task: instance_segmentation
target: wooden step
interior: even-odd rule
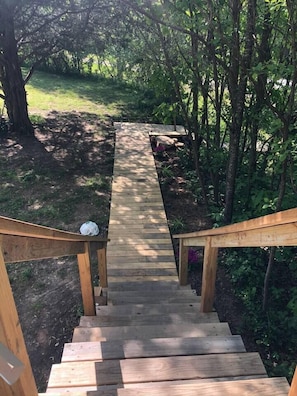
[[[175,293],[176,294],[161,292],[152,289],[150,293],[144,291],[142,295],[138,293],[132,292],[117,292],[110,291],[108,294],[108,304],[113,305],[141,304],[149,304],[172,303],[194,303],[200,302],[200,298],[191,293],[187,294],[183,294]]]
[[[133,316],[122,315],[114,316],[104,315],[106,316],[101,315],[100,317],[82,316],[80,319],[79,326],[84,327],[125,326],[136,326],[155,325],[172,324],[195,323],[219,323],[219,319],[217,313],[213,312],[209,313],[202,313],[198,312],[163,313],[157,314],[141,314]]]
[[[71,343],[65,344],[62,358],[62,362],[100,360],[121,359],[174,356],[197,355],[227,353],[231,353],[235,352],[240,353],[246,352],[241,336],[237,335],[222,337],[219,336],[195,338],[159,338],[143,340],[115,340],[103,342],[93,342]]]
[[[138,359],[108,360],[100,362],[92,361],[61,363],[53,365],[48,385],[48,389],[58,387],[115,385],[119,386],[121,384],[178,380],[213,378],[253,375],[265,375],[266,373],[260,357],[257,353],[233,353],[221,355],[220,354],[208,355],[182,356]]]
[[[156,289],[150,289],[152,290],[128,291],[108,291],[108,300],[111,305],[144,304],[176,303],[194,303],[200,302],[201,298],[195,294],[190,290],[172,290],[164,291]]]
[[[137,284],[142,283],[144,287],[150,284],[162,288],[161,284],[163,283],[163,285],[168,284],[178,284],[175,286],[179,287],[177,273],[173,274],[167,275],[146,275],[118,276],[108,276],[109,284],[109,288],[113,283],[117,283],[122,282],[123,284],[130,283],[133,285],[134,283]],[[125,265],[124,262],[123,265]]]
[[[107,315],[111,317],[115,316],[116,317],[122,315],[130,316],[143,315],[150,315],[175,313],[188,312],[200,312],[200,303],[196,302],[194,303],[189,303],[181,304],[183,303],[167,304],[163,303],[157,304],[134,304],[115,306],[100,306],[96,309],[98,317]]]
[[[216,323],[208,324],[210,323],[193,324],[187,323],[185,324],[180,324],[176,325],[172,324],[162,325],[140,326],[125,326],[111,327],[93,328],[77,327],[74,329],[73,342],[104,341],[116,339],[120,340],[161,338],[176,337],[188,338],[195,337],[218,336],[228,336],[232,334],[227,323]]]
[[[108,275],[110,280],[110,277],[129,277],[127,278],[138,276],[136,277],[158,276],[177,276],[177,272],[175,266],[171,268],[135,268],[137,269],[129,268],[125,268],[124,266],[120,268],[108,268]]]
[[[92,391],[74,390],[66,394],[69,396],[199,396],[241,396],[287,396],[289,391],[289,384],[285,378],[260,378],[256,379],[252,379],[233,381],[226,381],[218,382],[201,380],[200,383],[173,385],[164,385],[158,388],[157,384],[150,384],[150,387],[146,388],[134,388],[130,389],[122,388],[123,389],[96,390]],[[53,390],[46,393],[47,396],[59,396],[64,393],[63,389],[59,389],[60,393]],[[46,395],[44,394],[39,394],[39,396]]]

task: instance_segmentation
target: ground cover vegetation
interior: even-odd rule
[[[297,8],[293,0],[207,0],[152,1],[146,0],[75,0],[63,3],[54,0],[38,1],[0,0],[0,79],[2,90],[0,97],[4,100],[10,125],[2,120],[1,129],[6,133],[10,129],[21,136],[33,134],[33,110],[38,115],[38,105],[33,104],[34,90],[38,84],[33,72],[37,67],[56,73],[68,74],[67,80],[73,82],[70,88],[58,83],[60,77],[56,76],[55,89],[48,84],[41,89],[45,104],[41,114],[44,118],[48,108],[55,109],[55,100],[67,92],[72,94],[70,102],[83,97],[88,99],[86,106],[97,115],[109,114],[115,118],[127,120],[151,120],[160,122],[184,124],[188,132],[184,148],[178,150],[178,163],[184,173],[185,182],[198,203],[204,204],[214,226],[255,217],[296,206],[296,154]],[[297,324],[296,253],[294,248],[234,250],[221,253],[221,262],[244,305],[246,322],[242,323],[243,330],[253,333],[272,372],[291,374],[294,366],[296,345],[295,336]],[[113,106],[112,94],[119,81],[130,96],[129,106],[125,108],[125,99]],[[174,176],[174,164],[169,161],[160,169],[168,187]],[[95,87],[105,87],[103,77],[114,82],[104,99],[98,99]],[[175,232],[183,229],[184,219],[179,215],[170,220]],[[82,91],[81,85],[83,80],[89,85],[88,91]],[[40,81],[45,81],[45,74],[38,74]],[[69,80],[71,74],[81,78],[76,80]],[[26,85],[32,75],[26,98]],[[110,104],[105,114],[103,105]],[[16,199],[8,201],[17,206]],[[3,167],[10,170],[6,161]]]

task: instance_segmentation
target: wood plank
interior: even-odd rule
[[[128,258],[131,257],[140,255],[141,256],[162,256],[166,255],[174,257],[173,251],[172,247],[171,247],[167,249],[144,249],[136,247],[137,248],[128,248],[126,249],[121,250],[117,249],[109,249],[107,254],[109,258],[114,257],[118,257],[124,256]]]
[[[117,389],[102,389],[96,390],[97,387],[88,387],[89,391],[83,389],[83,387],[76,388],[67,394],[70,396],[155,396],[195,396],[199,395],[208,396],[236,396],[240,395],[247,396],[287,396],[289,388],[288,381],[284,378],[263,378],[259,377],[254,379],[233,380],[216,382],[218,381],[200,380],[186,384],[171,385],[167,383],[159,387],[159,383],[152,383],[146,388],[141,384],[135,384],[132,389],[127,388]],[[65,388],[55,388],[46,395],[50,396],[60,396],[60,393],[54,393],[56,390],[60,392],[65,392]],[[245,375],[239,378],[246,378]]]
[[[297,223],[297,208],[293,208],[295,209],[291,209],[264,216],[254,219],[249,220],[234,224],[209,230],[204,230],[192,233],[174,235],[174,238],[182,238],[206,236],[224,235],[230,233],[235,233],[243,231],[248,231],[272,226],[281,225],[292,223]]]
[[[116,269],[121,269],[125,270],[125,269],[133,271],[134,270],[142,270],[149,269],[153,270],[162,269],[172,269],[176,271],[176,266],[175,262],[171,261],[160,262],[158,261],[151,261],[149,265],[149,268],[147,262],[139,261],[132,260],[127,263],[126,264],[119,261],[114,262],[114,259],[113,262],[109,261],[108,270],[109,271],[118,270]]]
[[[125,267],[125,263],[136,262],[154,263],[163,262],[175,263],[175,261],[170,255],[150,256],[132,256],[125,260],[125,256],[115,256],[109,257],[107,253],[108,267],[109,269],[113,264],[122,263]]]
[[[169,283],[169,284],[173,283],[177,285],[178,285],[178,280],[177,273],[173,273],[175,274],[163,275],[155,275],[145,274],[141,275],[113,276],[109,276],[109,282],[110,286],[113,285],[119,285],[120,283],[124,285],[128,283],[143,283],[144,287],[148,285],[148,284],[161,285],[157,287],[161,287],[162,283]]]
[[[201,378],[209,378],[248,375],[258,375],[265,374],[265,369],[260,357],[257,353],[245,353],[243,359],[243,354],[232,353],[234,354],[224,354],[167,357],[138,359],[112,360],[108,360],[101,362],[75,362],[63,363],[59,365],[53,365],[48,387],[50,389],[55,387],[68,386],[106,385],[113,384],[144,382],[151,382],[177,380]]]
[[[183,338],[160,338],[144,340],[116,340],[103,342],[75,343],[71,343],[65,344],[62,358],[62,362],[81,361],[86,361],[91,360],[95,361],[115,359],[125,359],[145,357],[156,357],[175,356],[198,355],[228,353],[241,353],[246,352],[243,342],[240,336],[236,335],[237,336],[221,337]]]
[[[121,267],[117,269],[113,268],[109,269],[108,272],[109,276],[114,277],[121,277],[128,276],[126,277],[137,276],[141,276],[139,277],[148,276],[176,276],[177,274],[176,268],[172,267],[173,268],[144,268],[142,269],[126,268]]]
[[[74,329],[73,342],[104,341],[116,339],[120,340],[137,339],[157,338],[180,337],[186,338],[195,337],[218,336],[227,336],[232,334],[227,323],[203,324],[196,325],[198,324],[159,325],[149,326],[135,326],[131,328],[130,326],[109,327],[95,328],[82,328],[78,327]]]
[[[175,296],[175,295],[160,297],[154,295],[150,296],[140,296],[136,298],[132,296],[127,295],[123,295],[123,293],[127,294],[126,290],[125,292],[121,292],[121,295],[117,296],[112,295],[112,296],[108,295],[108,304],[112,305],[116,305],[145,304],[149,304],[172,303],[195,303],[200,300],[196,296],[192,295],[186,296]],[[159,290],[158,293],[159,295]]]
[[[13,295],[2,252],[1,237],[0,238],[0,277],[1,281],[0,294],[0,342],[11,351],[24,366],[24,369],[15,383],[9,386],[1,377],[0,382],[0,394],[4,396],[14,396],[12,395],[25,396],[30,395],[34,396],[38,393],[25,343]]]
[[[113,246],[121,247],[125,245],[129,246],[130,245],[141,245],[139,246],[146,245],[164,245],[170,244],[172,247],[172,242],[170,237],[168,233],[168,235],[166,239],[165,237],[159,239],[155,238],[149,239],[151,238],[147,238],[144,236],[138,236],[138,238],[131,237],[124,235],[119,236],[117,237],[113,237],[109,243],[108,244],[109,249]]]
[[[160,302],[160,298],[164,299],[165,298],[170,297],[174,294],[167,295],[161,293],[171,290],[191,290],[191,294],[188,294],[187,297],[192,297],[192,294],[196,297],[194,301],[200,301],[200,297],[196,296],[189,284],[182,289],[179,285],[177,279],[171,281],[158,281],[134,282],[128,281],[124,283],[116,282],[111,282],[109,285],[109,293],[118,292],[139,292],[134,294],[133,298],[137,299],[138,297],[142,297],[148,293],[151,295],[153,291],[153,293],[158,293],[159,297],[159,304]],[[131,295],[126,294],[126,297],[132,297]],[[185,298],[185,295],[181,296]],[[112,296],[112,294],[109,295]]]
[[[93,285],[91,272],[90,253],[90,248],[89,243],[85,242],[85,249],[84,253],[77,255],[78,264],[82,297],[84,312],[85,315],[95,315],[95,303],[93,291]]]
[[[136,244],[129,244],[129,242],[120,244],[112,243],[111,242],[108,246],[109,250],[109,254],[112,255],[116,253],[114,252],[124,252],[128,254],[131,252],[141,252],[146,253],[146,251],[155,250],[160,250],[160,251],[164,250],[169,251],[173,254],[173,249],[171,241],[166,243],[165,242],[164,243],[165,239],[160,244],[156,243],[147,244],[143,239],[142,243]]]
[[[204,314],[199,312],[180,312],[178,313],[168,313],[167,312],[165,316],[164,313],[156,314],[139,314],[135,316],[118,315],[117,317],[112,316],[104,315],[93,317],[82,316],[80,319],[79,326],[82,327],[89,327],[132,326],[161,325],[166,324],[205,323],[219,323],[219,319],[217,313],[213,312]]]
[[[136,304],[124,306],[125,305],[117,306],[101,306],[96,309],[96,313],[98,317],[106,315],[112,316],[125,315],[130,315],[132,316],[145,314],[150,315],[158,314],[162,313],[165,314],[169,313],[190,312],[199,312],[200,306],[199,301],[194,303],[180,303],[170,304],[162,303],[157,305],[155,304]]]
[[[149,284],[148,288],[144,288],[143,284],[140,283],[138,290],[134,291],[125,290],[124,288],[119,287],[120,290],[112,290],[116,288],[112,283],[113,289],[109,288],[108,296],[108,300],[112,305],[139,304],[149,304],[172,303],[185,303],[200,302],[201,298],[194,294],[192,290],[188,289],[184,290],[176,289],[172,289],[166,290],[158,288],[158,282],[155,282],[157,286],[153,287]]]

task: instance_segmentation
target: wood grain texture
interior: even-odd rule
[[[238,352],[242,353],[246,351],[244,345],[240,336],[234,336],[222,337],[217,336],[213,337],[189,338],[160,338],[141,340],[117,340],[102,342],[91,342],[73,343],[65,344],[64,350],[61,362],[120,359],[124,359],[146,357],[156,357],[212,354]]]
[[[19,378],[11,387],[0,377],[0,394],[4,396],[25,396],[30,395],[34,396],[38,393],[34,378],[22,331],[9,280],[5,265],[4,259],[1,248],[1,237],[0,240],[0,277],[1,281],[0,294],[0,342],[12,352],[24,365],[24,369]]]
[[[206,323],[219,323],[218,315],[214,312],[204,314],[199,312],[175,312],[173,313],[145,314],[138,314],[134,316],[123,315],[119,315],[116,317],[111,317],[107,314],[106,316],[102,315],[99,317],[92,317],[82,316],[80,319],[79,326],[84,327],[93,327],[116,326],[138,326],[167,324]]]
[[[167,383],[160,387],[153,383],[148,387],[141,387],[143,384],[136,384],[137,387],[130,389],[107,389],[97,390],[93,387],[94,390],[84,391],[82,387],[67,394],[70,396],[196,396],[200,395],[207,396],[272,396],[287,396],[289,388],[288,382],[283,378],[258,378],[232,381],[221,381],[219,382],[200,380],[195,383],[187,384],[171,385]],[[47,396],[61,396],[60,393],[55,393],[54,388]],[[55,388],[59,391],[63,392],[64,388]],[[87,388],[92,390],[92,387]]]
[[[195,337],[218,336],[228,336],[232,334],[227,323],[199,324],[190,324],[180,324],[176,325],[172,324],[168,325],[138,326],[129,327],[131,326],[91,328],[78,327],[74,329],[73,342],[104,341],[118,339],[118,340],[156,338],[181,337],[186,338]]]
[[[224,354],[164,357],[156,358],[114,360],[108,360],[101,362],[75,362],[63,363],[59,365],[53,365],[52,372],[55,372],[55,376],[51,376],[49,382],[49,388],[65,386],[103,385],[127,383],[150,382],[191,379],[196,379],[223,377],[242,376],[249,374],[260,375],[266,373],[261,359],[257,353],[235,353],[231,354]],[[75,369],[75,376],[71,375]]]

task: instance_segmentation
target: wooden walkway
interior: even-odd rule
[[[65,345],[61,364],[53,365],[47,392],[52,395],[93,396],[192,396],[201,395],[205,396],[238,395],[246,396],[265,395],[283,396],[288,394],[289,388],[287,381],[282,378],[268,378],[259,355],[255,353],[247,353],[239,335],[232,335],[227,323],[221,323],[216,313],[200,314],[199,309],[199,297],[188,287],[179,287],[173,251],[149,139],[150,132],[156,134],[156,127],[139,124],[120,124],[116,133],[116,145],[109,230],[108,261],[108,305],[97,307],[97,317],[81,317],[79,328],[74,329],[73,343]]]

